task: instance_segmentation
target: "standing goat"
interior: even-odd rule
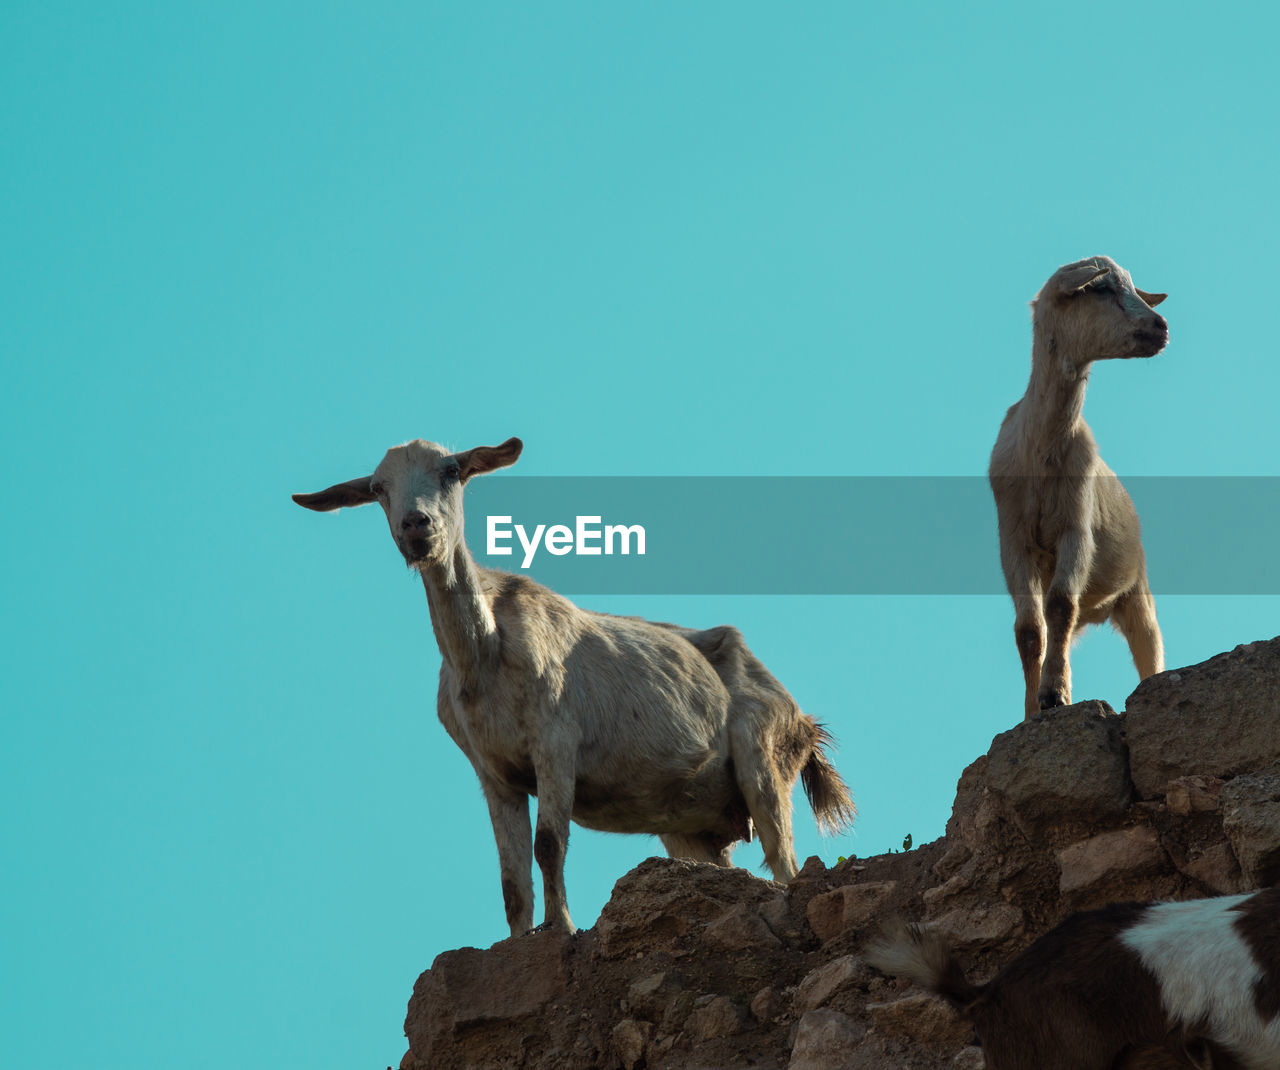
[[[533,920],[532,857],[543,872],[545,926],[573,932],[562,880],[570,820],[603,831],[657,834],[670,855],[729,866],[733,843],[750,838],[753,821],[774,878],[786,882],[796,873],[791,824],[791,790],[800,776],[821,829],[839,830],[851,822],[855,811],[847,788],[823,752],[830,738],[752,654],[734,627],[698,631],[586,611],[528,578],[477,566],[464,542],[463,487],[469,478],[516,462],[523,447],[514,437],[501,445],[454,453],[420,439],[389,450],[373,474],[293,499],[309,509],[325,511],[379,501],[405,563],[421,575],[442,660],[437,701],[439,719],[479,776],[494,828],[506,915],[513,936],[529,930]],[[538,797],[536,829],[531,845],[528,796]]]
[[[1147,578],[1138,517],[1126,490],[1101,457],[1082,410],[1091,364],[1100,359],[1154,356],[1168,343],[1167,322],[1152,309],[1168,296],[1136,290],[1128,273],[1111,259],[1099,256],[1060,267],[1033,301],[1032,372],[1025,396],[1007,411],[991,456],[989,476],[997,508],[1002,569],[1015,606],[1015,636],[1025,680],[1025,716],[1071,702],[1071,679],[1068,654],[1073,635],[1084,627],[1110,619],[1127,641],[1141,680],[1163,670],[1163,646]]]
[[[1180,1067],[1221,1070],[1276,1070],[1280,1065],[1280,887],[1248,894],[1184,902],[1115,904],[1099,910],[1075,914],[1036,941],[985,985],[969,983],[942,935],[914,924],[867,947],[866,960],[885,973],[910,979],[948,1000],[975,1029],[985,1051],[987,1070],[1169,1070]]]

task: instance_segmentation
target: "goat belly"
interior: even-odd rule
[[[720,777],[712,777],[705,771],[694,781],[639,776],[625,783],[602,784],[585,779],[577,780],[572,819],[581,826],[601,831],[649,834],[713,834],[730,841],[748,838],[747,809],[741,793],[724,769]]]

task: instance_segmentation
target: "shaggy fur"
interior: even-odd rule
[[[477,567],[463,540],[463,486],[470,477],[516,462],[523,445],[514,438],[501,445],[454,453],[421,439],[389,450],[373,474],[293,499],[308,508],[322,511],[379,501],[402,556],[421,575],[442,660],[437,707],[442,725],[472,763],[485,793],[496,838],[506,916],[513,936],[530,929],[533,906],[531,864],[535,858],[543,874],[545,925],[573,932],[562,880],[570,820],[602,831],[658,834],[669,855],[729,865],[732,845],[757,830],[772,874],[784,882],[794,875],[791,790],[801,776],[821,828],[842,829],[852,821],[855,811],[847,788],[823,753],[829,737],[752,654],[736,628],[691,629],[586,611],[526,577]],[[531,838],[528,799],[538,797],[536,831]]]
[[[988,1070],[1275,1070],[1280,1066],[1280,1009],[1270,1003],[1280,979],[1280,888],[1255,893],[1180,903],[1120,904],[1071,916],[1032,945],[983,986],[968,982],[944,937],[919,925],[904,926],[868,946],[866,960],[883,972],[907,978],[948,1000],[975,1028],[985,1049]]]
[[[1091,364],[1099,359],[1155,356],[1168,342],[1167,323],[1153,308],[1167,296],[1136,290],[1128,273],[1108,257],[1099,256],[1060,267],[1032,302],[1034,327],[1031,377],[1025,396],[1007,411],[991,456],[989,476],[997,508],[1002,569],[1016,609],[1015,637],[1025,679],[1024,716],[1071,702],[1070,643],[1081,628],[1110,619],[1127,640],[1141,680],[1163,670],[1163,645],[1147,580],[1138,516],[1126,491],[1100,455],[1082,410]]]

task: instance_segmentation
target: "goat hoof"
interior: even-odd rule
[[[1068,698],[1061,692],[1055,689],[1040,695],[1038,699],[1040,711],[1045,711],[1064,706],[1069,704]]]
[[[544,922],[531,928],[526,930],[523,935],[528,936],[533,934],[553,931],[557,931],[570,936],[576,935],[577,931],[575,927],[570,924],[567,928],[550,921],[544,921]]]

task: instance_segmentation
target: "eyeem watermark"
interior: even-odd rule
[[[486,549],[489,555],[504,556],[513,554],[514,547],[506,544],[516,537],[524,551],[521,567],[526,569],[530,567],[540,546],[554,556],[579,555],[587,556],[620,554],[627,555],[632,553],[633,539],[636,555],[643,556],[646,552],[646,534],[643,525],[602,525],[602,517],[598,515],[577,515],[573,528],[562,524],[537,524],[531,533],[521,524],[512,524],[513,517],[509,515],[489,515],[487,519]]]
[[[777,594],[782,595],[990,595],[1008,598],[1001,567],[995,508],[986,476],[834,477],[664,477],[496,477],[468,483],[468,540],[480,566],[521,572],[565,595]],[[1158,601],[1164,595],[1280,595],[1280,477],[1136,476],[1122,478],[1141,518],[1149,581]],[[602,518],[643,518],[642,524],[604,524]],[[535,516],[562,523],[531,524]],[[523,537],[511,518],[524,519]]]

